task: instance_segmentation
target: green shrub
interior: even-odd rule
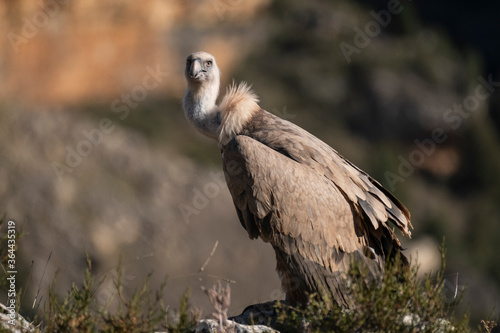
[[[121,263],[117,269],[118,274],[114,281],[118,303],[116,310],[108,311],[109,304],[101,305],[97,302],[96,293],[104,280],[96,281],[91,272],[91,263],[88,259],[88,266],[85,273],[85,278],[81,288],[74,285],[65,297],[61,301],[54,292],[54,287],[49,290],[49,305],[44,314],[42,326],[44,332],[151,332],[161,330],[171,332],[186,332],[192,330],[197,321],[197,317],[189,312],[189,291],[185,292],[180,301],[180,308],[173,316],[163,304],[162,297],[166,282],[155,292],[150,291],[150,281],[152,274],[148,274],[141,287],[135,290],[131,297],[127,298],[124,294],[122,280],[122,274]]]
[[[281,330],[289,332],[300,332],[306,330],[310,332],[470,332],[468,312],[457,317],[455,312],[456,305],[460,302],[463,292],[457,293],[456,297],[446,298],[443,293],[446,286],[444,275],[444,251],[442,250],[442,267],[434,276],[430,274],[421,279],[417,277],[418,267],[409,268],[402,266],[400,258],[396,258],[386,265],[384,274],[381,279],[375,280],[368,278],[368,269],[353,262],[350,268],[348,290],[354,305],[351,309],[346,309],[335,305],[329,309],[316,295],[311,295],[309,305],[301,307],[291,307],[280,303],[277,308],[278,320]]]

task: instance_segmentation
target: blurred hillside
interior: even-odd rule
[[[222,71],[223,86],[233,79],[251,82],[264,108],[311,131],[393,191],[412,212],[415,240],[405,243],[418,258],[424,270],[436,268],[437,244],[446,236],[451,289],[458,273],[460,287],[468,283],[468,297],[474,316],[484,318],[500,298],[500,267],[495,245],[500,233],[500,147],[498,119],[498,74],[490,53],[473,43],[458,43],[452,26],[446,31],[421,12],[432,12],[433,6],[419,7],[404,1],[392,8],[386,2],[364,3],[280,0],[274,1],[207,0],[177,1],[49,1],[37,2],[0,0],[0,33],[5,39],[0,50],[0,212],[24,226],[25,236],[20,245],[22,285],[27,287],[25,311],[30,309],[40,280],[43,294],[59,268],[58,290],[63,293],[81,276],[85,266],[84,253],[88,250],[97,271],[110,277],[121,253],[130,286],[138,285],[147,272],[154,269],[157,283],[168,274],[167,298],[173,305],[187,286],[193,289],[193,302],[209,313],[208,303],[198,285],[211,286],[217,277],[233,280],[231,309],[235,315],[248,304],[282,297],[272,249],[260,241],[250,241],[239,223],[220,172],[220,158],[216,144],[196,134],[183,118],[180,101],[186,86],[183,74],[185,56],[196,49],[213,53]],[[217,240],[219,245],[204,272],[198,273]],[[111,288],[106,283],[98,296],[108,302]],[[44,265],[51,251],[52,256],[43,279]],[[28,281],[31,260],[34,268]]]

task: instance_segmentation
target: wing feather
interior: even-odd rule
[[[256,123],[248,133],[243,133],[285,155],[301,164],[305,165],[328,178],[351,202],[364,210],[370,204],[372,209],[365,211],[374,227],[377,228],[381,225],[388,228],[387,222],[389,218],[406,236],[411,236],[410,228],[412,227],[408,210],[389,192],[371,177],[343,157],[335,150],[319,139],[303,129],[287,121],[262,110],[254,120]],[[362,204],[364,200],[367,204]]]
[[[271,243],[276,252],[279,271],[288,296],[295,300],[304,301],[304,291],[329,290],[341,305],[347,302],[341,284],[341,274],[347,270],[353,257],[366,262],[373,274],[384,265],[387,242],[399,249],[401,245],[387,223],[389,219],[406,235],[410,235],[411,222],[408,210],[393,196],[378,183],[323,142],[299,127],[261,110],[239,134],[222,146],[223,165],[227,183],[241,222],[251,238],[261,237],[265,242]],[[294,281],[302,281],[300,286],[294,285]]]
[[[270,214],[269,222],[276,233],[276,237],[283,235],[295,238],[300,237],[309,244],[330,247],[338,247],[350,252],[358,250],[358,244],[344,242],[340,244],[336,235],[344,232],[344,238],[358,239],[352,221],[352,212],[350,206],[341,193],[334,184],[322,175],[312,171],[308,167],[296,162],[255,140],[245,136],[237,136],[224,148],[224,166],[233,161],[239,161],[243,173],[233,176],[229,175],[228,187],[233,195],[233,187],[237,189],[245,187],[246,201],[237,196],[233,198],[236,208],[242,211],[247,211],[254,215],[256,219],[249,218],[245,223],[247,230],[260,230],[263,217]],[[276,239],[270,242],[277,245],[280,241]]]

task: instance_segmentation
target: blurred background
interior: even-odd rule
[[[185,289],[191,288],[192,304],[208,316],[212,309],[199,286],[211,287],[218,279],[232,280],[231,316],[240,313],[246,305],[284,297],[275,269],[274,251],[268,244],[249,240],[237,217],[222,175],[220,157],[216,144],[196,133],[183,117],[181,102],[186,86],[183,71],[187,54],[201,49],[214,55],[222,72],[222,93],[232,79],[249,81],[260,98],[262,107],[311,131],[390,189],[411,211],[414,228],[412,241],[403,241],[413,259],[418,261],[424,273],[440,266],[439,245],[446,238],[447,260],[445,298],[468,286],[464,304],[471,307],[473,325],[500,307],[500,263],[497,246],[500,235],[500,112],[499,21],[500,3],[487,1],[402,1],[196,0],[90,1],[73,0],[14,1],[0,0],[0,201],[0,212],[25,232],[18,245],[17,287],[25,289],[21,313],[34,316],[33,299],[42,309],[56,271],[60,271],[54,287],[62,295],[84,279],[86,251],[92,260],[94,274],[107,278],[96,294],[104,306],[115,294],[112,282],[120,255],[123,262],[125,287],[133,289],[153,270],[153,288],[168,276],[165,299],[174,308]]]

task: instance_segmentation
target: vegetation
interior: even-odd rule
[[[455,290],[452,297],[445,297],[444,293],[447,286],[444,276],[445,260],[444,246],[442,246],[442,267],[435,275],[429,274],[422,280],[418,278],[418,267],[407,268],[402,265],[400,259],[396,258],[387,264],[384,275],[380,279],[375,281],[368,279],[368,269],[353,262],[349,274],[349,290],[354,307],[347,310],[337,306],[329,307],[312,294],[308,307],[292,307],[278,303],[276,307],[277,318],[272,325],[283,332],[454,332],[470,332],[468,312],[458,316],[455,310],[463,295]],[[93,274],[91,260],[87,257],[87,267],[84,278],[80,286],[75,283],[66,295],[61,298],[54,292],[55,279],[49,291],[49,299],[42,313],[34,319],[36,326],[32,326],[32,332],[151,332],[160,330],[170,332],[192,332],[199,318],[199,314],[190,310],[188,290],[182,295],[178,310],[172,311],[164,303],[162,297],[167,283],[166,279],[157,292],[150,289],[151,273],[147,275],[140,288],[134,290],[128,298],[124,289],[121,259],[116,270],[118,274],[114,279],[115,294],[105,305],[98,301],[96,295],[103,282]],[[223,313],[225,323],[230,300],[230,287],[222,288],[205,290],[215,308],[217,313]],[[1,263],[5,268],[8,258],[5,253],[7,238],[2,236],[0,249]],[[491,332],[496,323],[488,319],[477,328],[481,332]],[[216,306],[218,299],[223,300],[220,307]],[[8,287],[2,284],[2,290],[7,291]],[[3,217],[0,221],[0,228],[4,222]]]
[[[166,285],[166,280],[157,291],[152,291],[150,287],[151,272],[146,276],[141,287],[133,291],[131,296],[127,297],[127,292],[124,288],[121,259],[116,270],[118,274],[113,280],[115,289],[114,295],[106,304],[102,304],[96,296],[99,289],[102,285],[104,278],[99,279],[93,274],[91,260],[87,257],[87,268],[81,285],[74,283],[68,293],[62,298],[57,295],[55,291],[57,276],[53,281],[49,291],[49,298],[44,310],[33,319],[34,324],[29,331],[36,332],[149,332],[160,330],[171,332],[184,332],[192,330],[199,316],[189,308],[189,291],[185,292],[180,300],[179,309],[175,311],[169,311],[162,299]],[[7,234],[0,238],[0,261],[3,268],[8,267],[8,239]],[[2,274],[0,288],[6,295],[9,289],[6,276]],[[23,314],[23,309],[19,309],[21,290],[17,296],[17,312]],[[9,332],[8,326],[4,327],[0,323],[0,332]],[[5,224],[5,216],[0,219],[0,228]],[[21,233],[16,233],[16,244],[20,238]]]
[[[196,315],[190,312],[188,301],[189,293],[186,291],[180,301],[180,306],[178,311],[170,313],[162,301],[162,297],[166,283],[157,291],[151,292],[149,285],[151,274],[148,274],[143,283],[141,288],[135,290],[131,297],[127,298],[124,292],[120,263],[117,269],[118,275],[114,281],[118,303],[114,311],[110,310],[111,302],[103,306],[97,301],[96,292],[103,281],[97,281],[92,274],[90,260],[88,260],[88,267],[85,273],[85,278],[81,288],[74,285],[69,292],[61,301],[51,287],[48,307],[43,314],[42,325],[44,332],[151,332],[161,330],[172,332],[185,332],[193,328],[197,320]]]
[[[279,316],[279,322],[285,326],[289,332],[291,327],[301,327],[306,326],[310,332],[449,332],[470,332],[468,312],[458,317],[454,311],[464,294],[458,293],[451,297],[445,297],[447,285],[444,276],[444,251],[442,251],[442,268],[434,275],[428,274],[422,280],[418,276],[418,267],[407,268],[401,265],[401,261],[398,257],[392,262],[388,263],[383,277],[376,281],[368,279],[368,269],[353,262],[349,274],[350,282],[348,286],[354,307],[347,310],[335,305],[330,309],[314,295],[311,295],[309,306],[295,308],[280,304],[277,309]]]
[[[368,271],[363,267],[353,263],[350,272],[350,290],[355,307],[348,310],[335,306],[330,308],[312,294],[308,307],[292,307],[278,303],[276,308],[277,316],[277,323],[272,325],[283,332],[471,332],[468,313],[458,315],[455,310],[463,295],[459,292],[453,297],[445,297],[447,285],[444,276],[444,251],[442,251],[443,267],[434,275],[428,275],[422,280],[417,277],[418,268],[405,269],[398,259],[387,265],[384,276],[380,280],[372,281],[367,280]],[[147,276],[141,288],[137,289],[130,298],[124,296],[121,273],[115,280],[118,302],[113,312],[109,310],[109,304],[103,307],[98,304],[95,295],[101,283],[92,275],[91,262],[89,261],[82,287],[74,286],[63,299],[59,299],[51,289],[49,304],[40,321],[42,332],[149,332],[161,330],[172,332],[192,332],[199,316],[190,310],[187,291],[181,299],[179,309],[172,314],[162,301],[165,284],[157,292],[152,292],[148,286],[151,275]],[[490,332],[497,323],[487,320],[477,327],[479,332]],[[122,271],[119,264],[117,271]]]

